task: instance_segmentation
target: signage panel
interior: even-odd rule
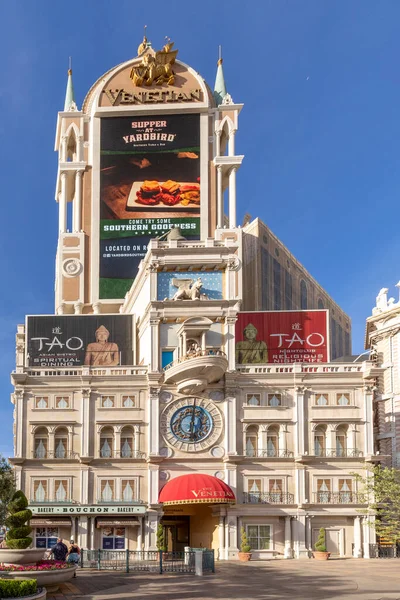
[[[101,119],[100,196],[101,212],[100,225],[100,298],[123,298],[130,287],[137,273],[138,265],[146,253],[150,239],[167,232],[174,227],[179,227],[187,239],[200,239],[200,118],[198,114],[153,116],[105,117]]]
[[[123,365],[133,365],[133,315],[82,315],[60,316],[53,316],[28,316],[26,329],[27,345],[27,365],[33,367],[67,367],[80,366],[105,367]]]
[[[328,310],[305,310],[303,311],[280,311],[246,312],[239,313],[236,325],[236,364],[256,364],[306,362],[329,362],[328,323]]]
[[[36,505],[28,507],[35,515],[42,514],[48,515],[64,514],[62,515],[71,514],[90,514],[94,515],[105,514],[144,514],[146,511],[146,505],[120,505],[122,506],[114,505],[109,506],[87,505],[82,506],[76,505],[50,505],[36,506]]]

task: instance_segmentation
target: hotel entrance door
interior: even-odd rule
[[[190,545],[190,516],[181,515],[177,516],[163,516],[161,522],[164,528],[165,536],[168,551],[177,552],[183,552],[185,547]]]

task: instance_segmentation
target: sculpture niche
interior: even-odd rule
[[[198,280],[193,281],[193,279],[185,279],[173,278],[172,281],[173,286],[178,288],[177,292],[173,296],[172,300],[176,301],[179,300],[197,300],[201,299],[206,296],[200,292],[203,285],[201,278],[196,279]]]

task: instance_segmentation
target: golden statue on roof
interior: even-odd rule
[[[142,42],[138,48],[138,56],[142,56],[142,61],[138,64],[133,66],[130,75],[134,85],[139,87],[144,86],[150,86],[154,83],[157,85],[173,85],[175,81],[174,73],[172,68],[179,50],[172,50],[174,43],[168,38],[166,38],[166,43],[160,51],[154,51],[148,42],[145,34]]]

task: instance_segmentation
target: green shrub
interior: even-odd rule
[[[32,516],[32,512],[26,508],[28,505],[28,501],[22,491],[16,491],[7,507],[9,515],[5,522],[6,526],[10,528],[6,536],[6,543],[9,549],[24,549],[31,545],[32,541],[32,538],[28,537],[32,530],[30,526],[26,525],[26,522],[30,520]]]
[[[315,550],[319,552],[327,552],[326,545],[326,541],[325,530],[324,528],[320,528],[318,538],[315,544]]]
[[[245,553],[249,553],[251,551],[251,547],[248,540],[244,527],[242,527],[241,530],[241,552]]]
[[[12,528],[9,530],[8,534],[11,539],[19,539],[27,537],[31,532],[32,528],[30,526],[24,525],[24,526]]]
[[[163,525],[159,522],[157,529],[157,539],[156,544],[159,551],[167,552],[167,547],[164,533],[164,529]]]
[[[19,581],[15,580],[0,579],[0,598],[12,598],[32,595],[37,593],[37,582],[35,579],[23,580]]]

